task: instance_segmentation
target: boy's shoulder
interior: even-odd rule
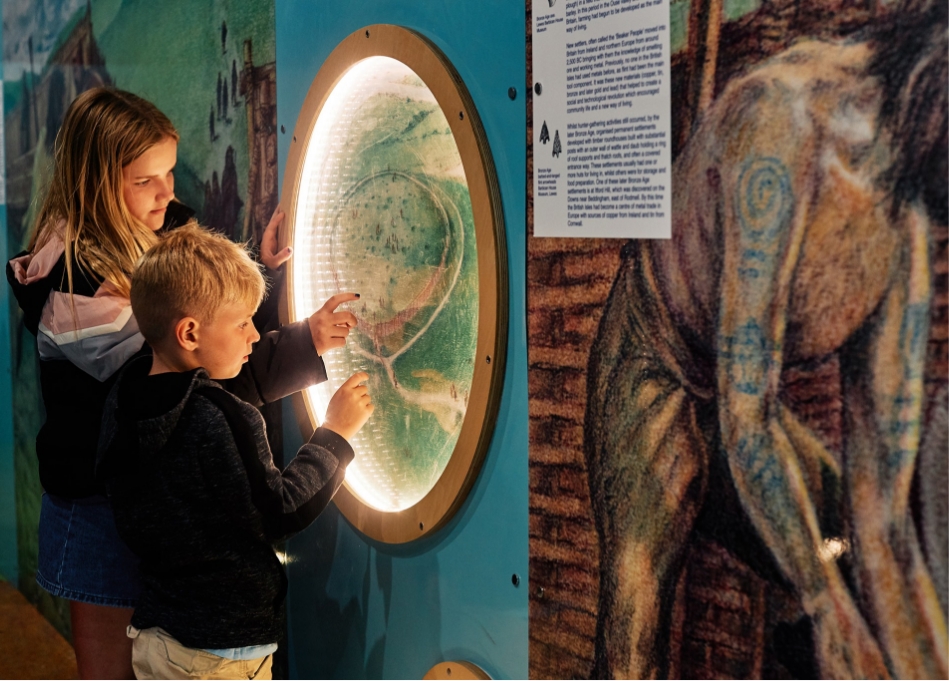
[[[262,417],[257,409],[225,389],[221,384],[210,378],[203,367],[186,373],[149,376],[142,392],[135,396],[142,408],[147,409],[149,401],[158,400],[150,414],[139,412],[142,416],[156,418],[166,417],[170,422],[165,427],[171,426],[182,432],[188,430],[186,439],[219,439],[222,429],[230,430],[235,438],[254,433],[262,424]]]
[[[266,442],[266,427],[262,416],[257,408],[227,390],[219,383],[210,378],[204,369],[198,369],[185,408],[192,413],[192,427],[199,429],[204,428],[216,430],[219,437],[221,428],[227,427],[243,457],[252,454],[256,460],[258,445],[262,439]]]
[[[261,448],[266,448],[266,430],[262,416],[256,408],[227,391],[217,383],[209,379],[194,387],[186,409],[192,410],[193,417],[188,420],[196,432],[182,434],[182,439],[204,449],[209,444],[216,454],[234,462],[235,453],[240,461],[240,468],[249,474],[261,466]],[[233,448],[229,445],[232,440]]]
[[[239,451],[249,445],[256,451],[257,432],[263,432],[262,420],[255,408],[225,390],[208,376],[204,369],[196,369],[188,372],[148,375],[152,357],[143,357],[128,363],[110,394],[104,412],[99,450],[100,465],[105,472],[110,469],[109,461],[121,459],[120,451],[134,451],[139,461],[149,459],[161,450],[172,449],[174,456],[189,456],[197,449],[210,453],[228,454],[227,441],[232,437]]]
[[[205,418],[225,422],[236,438],[240,434],[252,433],[263,425],[262,418],[256,408],[228,391],[215,381],[209,379],[194,384],[189,404],[191,409],[198,410]]]

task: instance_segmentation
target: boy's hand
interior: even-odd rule
[[[333,296],[318,310],[308,318],[309,326],[314,345],[318,354],[322,357],[327,351],[344,345],[351,328],[357,326],[357,320],[354,314],[348,311],[335,311],[341,304],[359,299],[359,294],[351,293],[341,293]]]
[[[278,228],[285,215],[282,209],[278,206],[263,233],[260,245],[260,257],[263,264],[270,269],[277,269],[292,256],[292,250],[289,246],[277,252],[278,240]]]
[[[334,394],[329,403],[324,421],[322,426],[337,433],[348,441],[357,433],[366,422],[374,410],[374,406],[371,402],[367,386],[362,383],[368,380],[369,376],[366,372],[357,372],[346,381]]]

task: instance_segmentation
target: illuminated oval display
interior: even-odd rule
[[[359,320],[345,347],[326,354],[327,382],[309,389],[310,398],[321,421],[333,391],[355,371],[367,371],[375,414],[352,443],[357,455],[347,472],[347,484],[363,502],[379,510],[398,511],[416,504],[432,489],[444,470],[458,440],[471,389],[478,332],[478,280],[477,247],[469,192],[459,151],[446,117],[428,87],[409,67],[389,57],[375,56],[356,63],[340,80],[325,103],[306,149],[295,223],[294,303],[297,310],[316,309],[336,292],[359,292],[362,298],[349,306]]]
[[[329,380],[305,392],[306,412],[313,427],[322,421],[332,393],[353,373],[365,370],[376,411],[352,442],[356,455],[336,501],[347,517],[366,533],[384,541],[406,541],[431,531],[449,518],[471,486],[488,443],[503,376],[506,290],[501,213],[490,157],[473,105],[444,56],[416,33],[394,26],[373,26],[353,34],[337,47],[317,75],[296,127],[284,197],[294,254],[290,267],[289,317],[301,320],[338,292],[359,292],[360,300],[346,305],[359,319],[344,348],[330,350],[324,358]]]

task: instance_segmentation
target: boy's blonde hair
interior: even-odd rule
[[[123,199],[123,169],[150,148],[166,139],[178,140],[179,136],[169,119],[151,103],[133,94],[117,89],[99,87],[82,92],[70,105],[55,141],[53,174],[35,223],[29,249],[33,253],[43,245],[54,231],[59,231],[66,248],[66,269],[70,293],[73,289],[73,256],[81,266],[110,281],[126,296],[129,291],[129,279],[135,263],[144,252],[158,240],[155,233],[130,213]]]
[[[193,317],[203,324],[211,323],[218,310],[225,305],[239,303],[258,308],[267,289],[259,265],[252,260],[245,246],[233,242],[223,235],[211,232],[192,223],[174,230],[162,239],[141,258],[131,278],[131,304],[141,332],[151,346],[159,345],[170,337],[176,323],[185,317]]]

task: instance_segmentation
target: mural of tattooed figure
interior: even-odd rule
[[[706,113],[673,167],[673,239],[628,244],[590,355],[585,443],[592,499],[601,548],[601,577],[594,677],[650,678],[667,674],[669,623],[675,587],[697,519],[717,504],[710,482],[720,470],[738,499],[745,523],[810,618],[815,658],[822,676],[836,678],[947,678],[947,621],[910,511],[911,489],[923,429],[924,373],[932,282],[929,246],[932,227],[947,225],[947,3],[943,0],[908,0],[856,42],[803,41],[731,82]],[[837,354],[839,358],[844,425],[842,453],[834,452],[781,401],[782,371]],[[847,548],[846,569],[823,549],[832,540]]]

